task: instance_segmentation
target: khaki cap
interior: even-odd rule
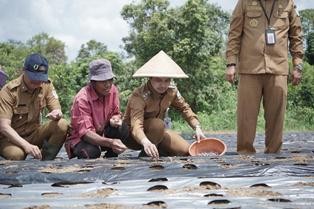
[[[157,77],[176,78],[188,78],[188,75],[185,74],[179,65],[176,64],[165,52],[161,50],[160,52],[153,57],[148,61],[133,74],[133,77]]]

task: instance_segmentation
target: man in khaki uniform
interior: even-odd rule
[[[136,71],[133,77],[148,77],[149,79],[146,84],[134,90],[128,101],[124,120],[129,126],[130,134],[128,139],[124,142],[128,148],[139,150],[139,149],[143,149],[141,154],[156,158],[160,155],[165,156],[176,156],[174,155],[184,156],[188,155],[189,143],[174,131],[165,128],[164,120],[167,109],[171,106],[181,112],[184,118],[196,132],[197,141],[205,137],[201,129],[200,124],[195,113],[191,109],[179,92],[175,86],[170,84],[171,78],[186,78],[188,77],[176,63],[166,54],[162,51],[161,51],[145,64],[141,68]]]
[[[32,155],[35,159],[50,160],[55,158],[63,144],[64,143],[68,127],[67,123],[62,117],[61,109],[57,95],[52,84],[48,78],[48,60],[39,54],[31,54],[25,60],[23,72],[21,76],[5,85],[0,92],[0,155],[6,159],[15,160],[24,160],[27,154]],[[50,112],[45,116],[50,119],[46,124],[41,125],[42,112],[46,107]]]
[[[261,99],[263,98],[263,102],[265,123],[265,153],[277,153],[281,150],[284,116],[286,107],[287,91],[287,80],[289,72],[288,59],[288,46],[292,57],[293,68],[291,74],[293,85],[298,85],[301,80],[302,70],[303,46],[303,38],[300,19],[292,0],[239,0],[233,12],[231,21],[226,54],[227,63],[226,76],[226,80],[232,83],[234,82],[236,69],[239,77],[237,113],[237,151],[240,153],[256,153],[253,144],[256,132],[257,117],[259,112]]]

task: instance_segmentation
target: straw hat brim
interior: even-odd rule
[[[188,78],[188,75],[185,74],[179,65],[174,62],[165,52],[161,51],[153,57],[148,61],[133,74],[133,77],[156,77],[175,78]]]

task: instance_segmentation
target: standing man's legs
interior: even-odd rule
[[[264,93],[263,102],[265,114],[264,116],[265,120],[265,153],[276,153],[280,151],[282,143],[283,128],[284,122],[284,117],[286,108],[287,94],[287,76],[283,75],[268,75],[265,79],[264,89]]]
[[[238,95],[237,102],[237,151],[244,154],[255,153],[256,151],[253,145],[255,137],[256,132],[257,118],[259,113],[260,105],[262,94],[262,85],[263,75],[254,75],[240,74],[239,77]]]

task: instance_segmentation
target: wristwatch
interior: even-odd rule
[[[195,131],[197,128],[201,128],[201,126],[202,125],[198,124],[196,125],[195,126]]]
[[[236,66],[236,64],[235,63],[231,63],[226,65],[227,68],[232,66]]]
[[[303,71],[303,65],[301,64],[297,64],[294,66],[294,70],[295,69],[302,73]]]

